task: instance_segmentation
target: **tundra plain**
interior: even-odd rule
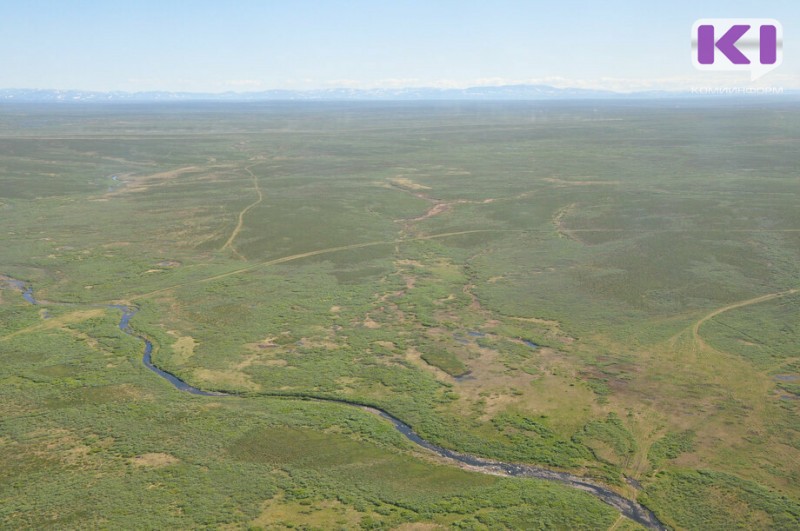
[[[296,103],[1,106],[0,122],[0,528],[157,528],[441,529],[531,528],[635,529],[639,526],[589,494],[556,483],[483,474],[444,461],[407,440],[384,419],[360,408],[311,398],[333,399],[383,408],[437,446],[500,461],[533,464],[585,476],[649,507],[666,526],[678,529],[797,528],[800,513],[800,109],[796,103],[689,100],[481,103]],[[153,363],[194,386],[235,396],[211,397],[183,393],[142,365],[143,342],[119,330],[120,313],[109,304],[138,307],[130,327],[154,344]],[[29,304],[14,279],[31,288],[38,304]]]

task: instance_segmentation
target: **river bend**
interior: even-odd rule
[[[414,431],[412,427],[386,411],[376,407],[332,398],[308,396],[272,395],[267,393],[263,396],[272,396],[330,402],[361,408],[387,420],[411,442],[445,459],[470,470],[487,474],[534,478],[553,481],[587,492],[613,507],[626,517],[648,528],[661,531],[669,529],[650,510],[637,502],[621,495],[607,487],[576,475],[526,464],[510,463],[488,459],[447,449],[436,445],[423,438]],[[131,328],[130,321],[139,309],[133,307],[112,304],[103,306],[121,311],[122,315],[118,326],[121,331],[144,342],[143,362],[146,367],[172,384],[176,389],[200,396],[231,397],[236,395],[226,393],[207,391],[194,387],[173,374],[163,370],[154,365],[151,358],[153,347],[152,342]],[[11,287],[20,291],[27,302],[36,305],[41,303],[34,297],[32,287],[25,282],[1,276]]]

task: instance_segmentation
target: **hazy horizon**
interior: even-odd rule
[[[231,9],[208,1],[189,4],[174,2],[104,3],[35,1],[8,7],[0,24],[4,38],[0,44],[5,63],[0,71],[0,88],[138,92],[151,91],[216,93],[339,88],[457,88],[527,84],[619,91],[687,90],[697,86],[775,86],[787,89],[800,88],[800,46],[791,38],[800,16],[798,5],[782,2],[760,3],[756,10],[751,2],[709,2],[700,7],[688,1],[659,5],[560,3],[504,1],[490,5],[473,1],[425,3],[416,0],[393,5],[302,1],[289,4],[241,2]],[[755,17],[779,19],[785,28],[784,62],[780,67],[752,85],[745,73],[716,73],[695,71],[690,60],[690,31],[694,20],[712,17]]]

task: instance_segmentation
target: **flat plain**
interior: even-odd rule
[[[405,439],[384,419],[356,407],[309,398],[334,399],[382,408],[437,446],[505,462],[528,463],[585,476],[649,507],[666,526],[679,529],[798,528],[800,519],[800,110],[796,103],[687,100],[536,103],[299,103],[1,106],[0,122],[0,528],[195,527],[335,529],[541,528],[636,529],[640,526],[588,494],[554,482],[487,475],[445,461]],[[154,344],[153,363],[198,388],[234,394],[229,397],[195,396],[179,391],[142,365],[143,342],[119,330],[120,313],[109,304],[138,307],[130,326]],[[31,287],[39,305],[27,303],[13,279]]]

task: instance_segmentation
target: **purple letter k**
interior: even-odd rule
[[[735,47],[735,43],[750,29],[750,25],[733,25],[728,30],[720,39],[715,42],[714,37],[714,26],[710,25],[700,25],[698,28],[698,64],[714,64],[714,50],[716,46],[728,59],[732,64],[750,64],[749,59]]]

